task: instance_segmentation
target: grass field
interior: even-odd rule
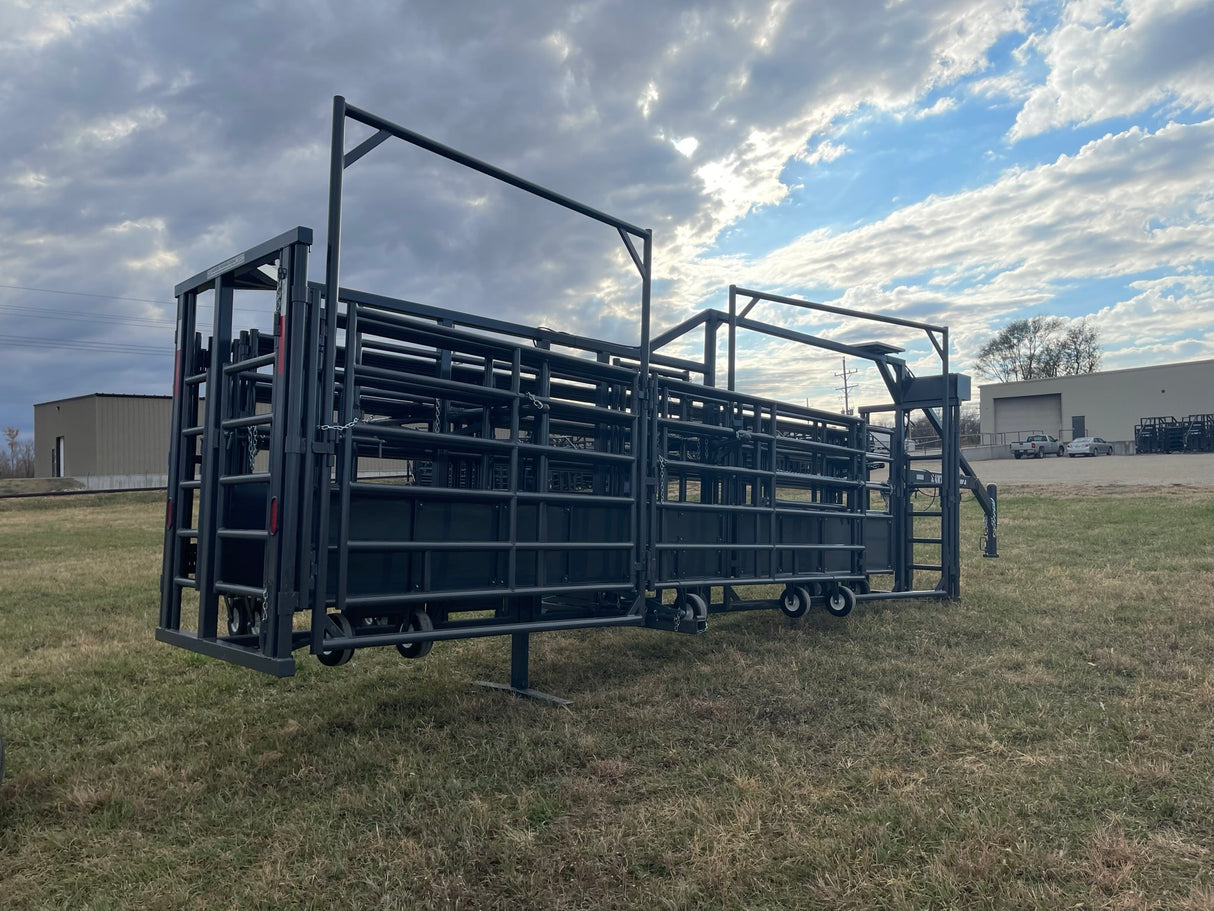
[[[68,478],[0,478],[0,497],[19,495],[34,495],[52,492],[76,490],[82,489],[83,485],[74,479]]]
[[[402,662],[391,649],[359,653],[346,667],[330,669],[306,658],[297,677],[280,681],[154,643],[163,501],[151,493],[0,502],[0,728],[8,743],[7,771],[0,791],[0,909],[360,908],[367,909],[1213,908],[1214,897],[1214,490],[1152,496],[1004,497],[999,560],[979,557],[980,513],[966,504],[962,601],[862,605],[843,621],[816,610],[798,622],[767,612],[712,619],[703,638],[632,629],[549,635],[533,640],[532,684],[575,700],[569,709],[518,700],[470,684],[509,676],[507,640],[439,644],[423,662]]]

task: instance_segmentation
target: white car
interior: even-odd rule
[[[1098,437],[1083,437],[1077,438],[1067,445],[1067,455],[1073,458],[1077,456],[1113,455],[1113,445]]]

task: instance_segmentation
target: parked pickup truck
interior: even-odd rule
[[[1029,435],[1025,440],[1012,443],[1011,448],[1012,453],[1017,460],[1024,457],[1040,458],[1044,455],[1055,455],[1060,457],[1064,455],[1066,447],[1064,443],[1052,436],[1044,434]]]

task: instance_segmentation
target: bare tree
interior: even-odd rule
[[[18,451],[17,462],[15,473],[15,477],[33,478],[35,475],[35,454],[34,443],[30,440],[23,441]]]
[[[10,452],[9,463],[10,474],[16,474],[19,443],[18,439],[20,432],[18,428],[13,426],[6,426],[3,431]]]
[[[1097,328],[1088,324],[1086,318],[1068,327],[1065,336],[1058,341],[1057,350],[1061,375],[1076,375],[1096,372],[1099,367],[1102,355],[1099,344]]]
[[[1008,382],[1092,373],[1098,369],[1101,356],[1097,330],[1084,319],[1069,325],[1061,318],[1038,315],[1029,319],[1016,320],[1000,331],[980,349],[973,368],[981,375],[1003,382]]]

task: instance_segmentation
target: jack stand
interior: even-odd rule
[[[485,681],[477,681],[477,685],[510,693],[518,697],[551,702],[557,705],[566,706],[572,704],[570,700],[529,688],[529,633],[513,633],[511,637],[511,680],[510,685]]]

